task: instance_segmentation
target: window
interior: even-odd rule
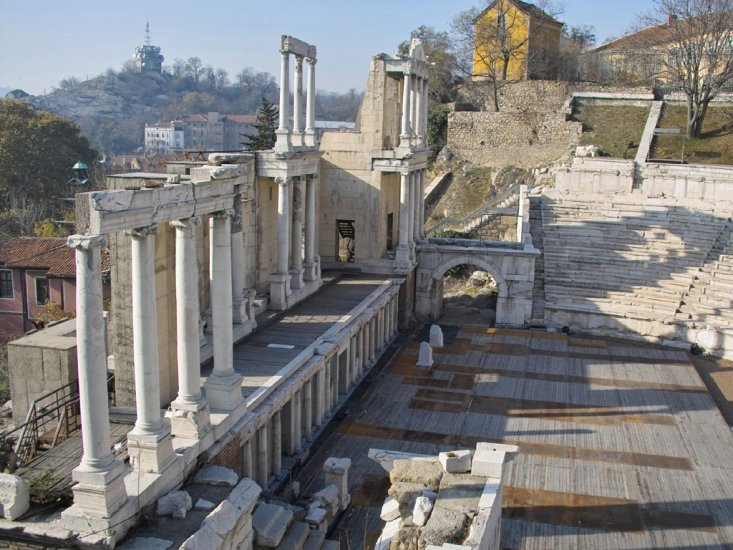
[[[336,261],[345,262],[355,262],[355,224],[354,220],[340,220],[336,219],[337,233],[337,240]]]
[[[387,251],[393,251],[394,249],[393,230],[394,232],[394,220],[393,213],[388,213],[387,218]]]
[[[0,298],[13,298],[14,294],[13,289],[12,275],[12,271],[8,270],[0,270]]]
[[[49,292],[48,279],[44,277],[35,277],[35,297],[37,305],[44,305],[49,299]]]

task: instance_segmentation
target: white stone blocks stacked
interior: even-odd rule
[[[24,514],[29,508],[30,504],[30,496],[28,484],[21,478],[11,474],[0,474],[0,515],[10,521],[14,521]]]
[[[439,460],[444,470],[448,473],[464,473],[472,471],[471,470],[472,463],[471,450],[457,450],[455,451],[443,452],[439,454]]]
[[[380,517],[383,521],[388,522],[400,518],[400,507],[399,503],[394,497],[388,496],[385,500],[381,509],[380,513]]]
[[[498,478],[502,477],[503,466],[505,459],[511,459],[520,449],[514,445],[495,444],[491,443],[478,442],[472,463],[471,474],[475,476]]]

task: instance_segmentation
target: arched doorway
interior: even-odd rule
[[[438,322],[451,325],[472,325],[495,326],[496,310],[499,288],[494,278],[489,272],[470,264],[462,264],[449,269],[443,276],[435,290],[442,293],[442,310]]]

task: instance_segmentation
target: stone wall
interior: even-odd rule
[[[506,111],[494,112],[482,111],[480,112],[455,112],[450,114],[448,120],[448,147],[463,158],[480,165],[496,167],[515,166],[527,169],[540,165],[553,163],[574,150],[582,131],[582,123],[566,121],[565,114],[554,112],[516,112]]]

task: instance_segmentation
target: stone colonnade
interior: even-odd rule
[[[425,237],[423,230],[425,221],[424,216],[425,210],[424,206],[425,178],[426,171],[423,167],[414,171],[405,170],[400,172],[400,201],[397,255],[398,264],[405,267],[416,261],[415,247],[417,242],[422,241]]]
[[[338,333],[326,336],[323,342],[315,348],[315,353],[304,365],[292,385],[271,396],[263,406],[269,408],[269,412],[257,415],[257,423],[243,439],[242,452],[244,475],[253,479],[263,488],[268,486],[272,477],[280,475],[285,457],[298,457],[308,445],[309,439],[325,424],[341,403],[345,401],[355,385],[375,363],[398,333],[398,300],[399,282],[395,282],[350,324]]]
[[[316,146],[315,131],[315,68],[317,61],[317,52],[315,47],[293,37],[282,35],[281,40],[280,94],[279,101],[279,125],[276,131],[277,139],[275,151],[286,151],[293,147],[312,147]],[[293,99],[292,128],[290,124],[290,55],[295,57],[295,63],[293,79]],[[303,128],[303,63],[304,59],[308,66],[308,77],[305,101],[305,128]]]
[[[277,272],[270,277],[270,301],[272,308],[282,310],[287,308],[287,298],[293,290],[300,290],[308,283],[320,280],[320,262],[316,252],[316,197],[317,173],[303,176],[287,177],[275,177],[278,189]]]
[[[404,73],[402,91],[402,109],[400,139],[400,148],[404,149],[414,147],[421,148],[427,146],[427,130],[428,80],[427,75],[423,76],[410,62],[404,62]]]
[[[132,303],[136,405],[136,423],[128,438],[128,451],[134,469],[140,473],[164,473],[176,459],[170,434],[188,438],[200,438],[211,429],[208,407],[227,412],[245,409],[241,386],[241,376],[235,372],[233,362],[233,321],[254,323],[254,319],[237,319],[233,313],[233,287],[243,280],[244,256],[233,253],[232,244],[237,239],[232,232],[234,189],[230,179],[228,184],[217,184],[217,191],[224,185],[224,193],[199,210],[210,217],[210,286],[212,310],[214,367],[205,384],[205,399],[202,392],[200,366],[198,267],[194,226],[200,222],[200,216],[190,215],[197,205],[185,204],[180,197],[194,195],[194,186],[203,194],[214,186],[206,184],[182,184],[154,190],[99,192],[98,204],[105,204],[106,195],[130,193],[153,212],[161,210],[153,201],[171,205],[170,218],[127,230],[124,226],[146,217],[136,211],[110,212],[109,230],[124,230],[130,238],[132,274]],[[68,239],[69,246],[75,248],[77,265],[78,349],[83,455],[80,466],[73,471],[75,504],[81,511],[99,517],[108,517],[125,502],[125,489],[120,477],[121,465],[111,455],[105,356],[103,346],[101,249],[104,237],[74,235]],[[177,302],[176,309],[178,375],[178,396],[171,404],[172,416],[170,424],[161,417],[160,398],[155,273],[155,241],[159,225],[166,222],[176,229],[175,269]],[[176,209],[189,215],[178,220],[175,215]],[[238,174],[237,166],[221,167]],[[103,219],[96,225],[106,227]]]

